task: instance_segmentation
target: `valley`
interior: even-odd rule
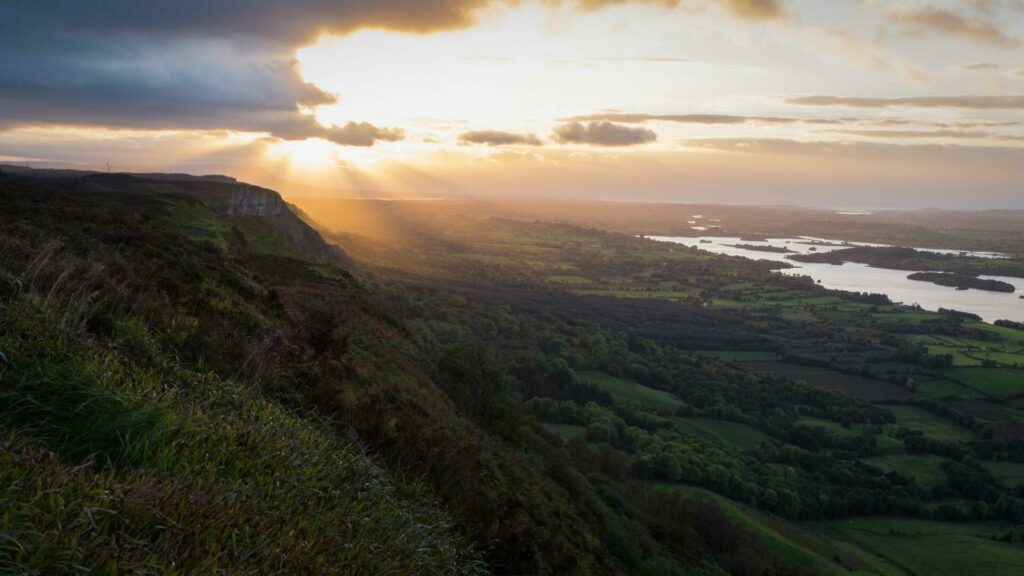
[[[516,214],[501,206],[470,200],[423,203],[340,200],[330,207],[297,201],[299,213],[272,192],[230,182],[92,175],[74,178],[8,178],[0,182],[3,285],[0,383],[9,401],[0,413],[9,486],[19,486],[16,498],[4,501],[5,529],[25,551],[2,557],[48,570],[104,559],[125,533],[139,542],[122,566],[216,566],[225,560],[255,570],[279,562],[301,571],[329,557],[368,573],[551,574],[845,574],[1012,574],[1024,561],[1020,527],[1024,465],[1024,334],[1013,323],[989,324],[950,309],[936,312],[894,304],[886,295],[833,290],[804,276],[778,273],[784,262],[720,255],[692,246]],[[71,517],[84,518],[104,502],[85,495],[94,489],[120,494],[117,507],[134,511],[130,521],[109,517],[58,538],[56,515],[17,477],[60,484]],[[189,488],[168,482],[183,476],[239,504],[212,517],[207,507],[179,503]],[[246,514],[265,518],[261,528],[232,539],[217,557],[202,556],[193,543],[243,528]],[[313,537],[314,552],[296,541],[268,547],[267,536],[300,527]],[[339,532],[331,521],[354,508],[373,511],[361,524]],[[173,530],[151,532],[152,514],[175,519]],[[157,501],[135,500],[141,486],[156,486]],[[301,507],[316,493],[316,525]],[[269,499],[260,495],[288,478],[288,489]],[[334,542],[366,543],[349,557]],[[302,438],[302,451],[274,448]]]

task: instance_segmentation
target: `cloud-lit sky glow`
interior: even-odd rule
[[[0,9],[0,161],[99,168],[227,173],[301,194],[330,195],[334,189],[426,195],[482,194],[613,199],[779,203],[857,207],[1024,207],[1024,0],[722,0],[362,1],[182,0],[151,5],[125,0],[68,2],[13,0]]]

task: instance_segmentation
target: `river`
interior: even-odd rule
[[[779,271],[784,274],[808,276],[827,288],[857,292],[885,293],[892,301],[910,305],[916,304],[927,310],[952,309],[976,314],[989,323],[1002,319],[1024,322],[1024,299],[1019,298],[1024,292],[1024,278],[993,276],[980,276],[984,278],[999,280],[1016,286],[1016,294],[977,290],[958,290],[925,282],[910,280],[906,277],[914,271],[893,270],[873,267],[862,264],[848,262],[842,265],[796,262],[785,257],[790,254],[745,249],[734,246],[739,244],[785,248],[797,253],[827,252],[844,248],[869,245],[862,243],[843,243],[839,241],[805,237],[772,239],[765,241],[742,240],[736,237],[665,237],[651,236],[650,239],[691,246],[714,253],[787,263],[797,267]],[[992,258],[1003,257],[999,254],[984,252],[980,253],[963,252],[972,256]],[[929,250],[946,253],[960,253],[955,251]]]

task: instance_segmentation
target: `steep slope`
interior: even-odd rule
[[[477,554],[423,490],[396,482],[345,430],[325,420],[297,415],[264,391],[241,342],[274,322],[255,311],[270,295],[220,249],[160,230],[156,223],[179,226],[187,213],[232,226],[229,219],[217,219],[217,196],[198,190],[112,192],[116,182],[4,182],[0,190],[0,419],[0,573],[53,573],[86,569],[94,573],[208,573],[469,574],[485,572]],[[280,211],[270,223],[238,223],[246,231],[276,232],[279,249],[330,256],[306,234],[289,237],[287,231],[303,230]],[[238,196],[214,189],[230,201]],[[279,204],[275,193],[259,192]]]
[[[79,564],[118,573],[123,565],[157,570],[178,556],[189,574],[237,564],[258,570],[284,558],[297,563],[284,572],[333,571],[349,573],[473,573],[481,568],[471,550],[443,519],[449,516],[476,545],[493,571],[512,574],[596,574],[617,572],[603,547],[572,504],[566,489],[549,478],[537,458],[510,449],[465,418],[433,381],[434,367],[420,354],[403,323],[337,265],[345,256],[328,246],[271,191],[232,182],[140,179],[122,175],[92,175],[75,179],[0,178],[0,265],[4,278],[0,387],[13,408],[0,411],[4,459],[15,464],[13,476],[4,477],[0,532],[19,535],[0,549],[0,561],[41,571]],[[59,482],[69,507],[56,510],[44,506],[48,482]],[[153,496],[159,502],[89,499],[95,493]],[[97,524],[95,509],[130,511],[131,519],[114,515]],[[63,540],[55,536],[68,516],[77,528]],[[341,520],[352,515],[367,518],[364,532]],[[397,475],[429,489],[425,494],[392,479]],[[213,541],[210,556],[195,551],[198,541]],[[389,472],[366,460],[359,446],[376,456]],[[131,553],[122,553],[121,537],[131,541]]]

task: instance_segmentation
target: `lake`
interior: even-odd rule
[[[970,289],[963,291],[926,282],[909,280],[907,276],[915,271],[892,270],[872,267],[857,263],[846,263],[842,265],[797,262],[785,258],[790,254],[752,250],[734,246],[739,244],[785,248],[797,253],[827,252],[850,247],[872,245],[863,243],[845,243],[841,241],[807,237],[771,239],[765,241],[743,240],[737,237],[667,237],[649,236],[654,240],[686,245],[719,254],[789,263],[796,267],[779,271],[784,274],[809,276],[824,287],[840,290],[886,294],[892,301],[910,305],[916,304],[927,310],[952,309],[977,314],[987,322],[1003,319],[1024,322],[1024,300],[1019,297],[1024,291],[1024,279],[996,276],[981,276],[1015,285],[1016,293],[1003,293]],[[967,255],[990,258],[1000,258],[1001,254],[986,252],[961,252]],[[943,253],[962,253],[957,251],[924,249],[917,249]]]

